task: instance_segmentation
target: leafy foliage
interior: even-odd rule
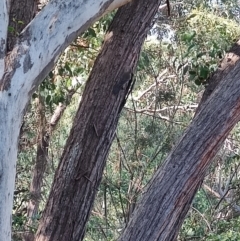
[[[119,235],[126,225],[145,186],[155,171],[159,167],[181,135],[191,120],[200,98],[203,88],[212,72],[216,69],[222,57],[239,35],[238,24],[230,17],[235,17],[233,7],[234,1],[222,1],[221,9],[213,8],[211,1],[202,1],[198,0],[172,5],[172,20],[160,12],[156,23],[145,42],[134,78],[136,79],[135,87],[121,115],[115,138],[110,152],[102,181],[87,229],[85,241],[100,240],[116,240]],[[42,198],[38,215],[40,217],[48,194],[56,167],[69,132],[71,123],[81,96],[85,81],[90,72],[103,40],[104,34],[113,16],[112,14],[105,17],[94,25],[67,48],[52,71],[33,96],[33,100],[25,117],[20,143],[17,171],[17,180],[14,203],[13,218],[13,229],[15,233],[26,230],[27,217],[26,208],[29,197],[29,185],[31,177],[31,169],[34,163],[37,139],[38,118],[34,100],[40,96],[45,100],[46,116],[48,121],[59,102],[69,105],[51,139],[48,156],[49,161],[42,191]],[[239,233],[239,143],[239,125],[230,135],[213,163],[206,176],[203,185],[197,194],[179,235],[179,240],[204,240],[208,241],[219,240],[240,240]],[[68,97],[75,94],[73,98]],[[34,230],[35,226],[29,228]]]
[[[235,21],[218,16],[212,12],[208,12],[203,10],[193,10],[182,23],[183,25],[178,32],[182,43],[185,50],[181,60],[183,63],[178,67],[183,68],[183,74],[189,74],[189,80],[194,81],[198,85],[207,83],[207,78],[215,71],[226,51],[230,48],[232,44],[240,35],[240,30],[237,23]]]

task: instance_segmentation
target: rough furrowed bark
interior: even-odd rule
[[[37,133],[38,131],[37,142],[37,149],[35,163],[32,173],[32,178],[30,186],[30,199],[28,203],[27,210],[27,216],[28,220],[26,226],[26,230],[24,234],[24,240],[30,241],[34,239],[34,235],[28,227],[33,227],[36,221],[38,212],[39,205],[41,198],[41,190],[43,182],[43,179],[47,165],[48,154],[49,140],[49,134],[47,128],[47,122],[45,114],[45,109],[44,102],[40,94],[39,97],[36,101],[36,111],[38,122],[38,128]]]
[[[19,132],[25,109],[35,89],[49,72],[60,54],[78,35],[84,31],[107,11],[111,10],[114,6],[118,6],[127,2],[116,0],[91,0],[87,1],[81,0],[73,0],[69,1],[59,0],[52,0],[44,8],[26,27],[19,35],[17,43],[11,52],[6,55],[7,37],[10,4],[10,0],[1,0],[0,5],[0,87],[0,183],[0,241],[7,241],[11,239],[11,218],[15,173]]]
[[[173,241],[177,240],[178,232],[183,222],[192,200],[200,184],[211,161],[221,146],[228,134],[240,118],[240,63],[239,59],[240,47],[237,43],[228,54],[219,68],[212,77],[212,81],[218,81],[210,93],[204,95],[209,97],[204,99],[198,113],[178,143],[174,148],[164,163],[158,170],[147,186],[127,227],[119,239],[119,241],[129,241],[137,240],[146,241],[150,240],[169,241]]]
[[[106,36],[102,50],[96,61],[85,88],[79,108],[76,115],[70,135],[68,139],[58,168],[56,172],[53,184],[47,204],[37,232],[35,241],[45,241],[49,240],[54,241],[61,240],[68,241],[78,241],[83,239],[85,230],[85,225],[88,219],[101,178],[107,155],[113,139],[120,112],[124,104],[133,84],[132,75],[136,66],[142,44],[150,26],[151,22],[159,7],[160,1],[135,0],[133,3],[123,7],[117,12]]]
[[[26,227],[26,231],[23,236],[25,241],[30,241],[34,240],[34,232],[27,227],[33,227],[36,223],[37,218],[38,214],[39,205],[41,198],[41,191],[43,183],[44,176],[46,171],[47,165],[49,165],[48,160],[49,159],[48,154],[49,143],[51,139],[53,131],[59,122],[65,109],[66,109],[66,105],[59,103],[53,114],[48,124],[45,113],[44,102],[39,94],[39,98],[37,99],[37,103],[38,123],[38,133],[37,150],[35,163],[32,174],[32,178],[30,188],[30,199],[27,208],[27,215],[28,221]],[[68,99],[67,104],[69,103],[75,91],[70,91],[66,98]]]

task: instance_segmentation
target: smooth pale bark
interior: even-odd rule
[[[2,200],[4,196],[2,196],[3,192],[1,191],[1,195],[0,206],[4,205],[4,202],[11,204],[7,206],[3,206],[4,210],[2,210],[1,214],[4,220],[3,222],[0,222],[2,233],[1,231],[0,239],[8,236],[9,240],[11,235],[9,227],[11,228],[11,217],[12,207],[11,203],[12,203],[13,194],[9,190],[13,187],[14,183],[15,173],[15,163],[10,161],[16,159],[16,154],[17,150],[16,146],[17,134],[20,130],[17,130],[20,120],[9,119],[5,119],[5,123],[3,123],[5,115],[7,111],[12,111],[11,108],[6,109],[6,100],[4,100],[4,95],[0,95],[0,110],[4,110],[4,112],[1,111],[0,116],[1,124],[0,131],[1,129],[0,135],[5,138],[2,143],[5,142],[0,149],[4,148],[5,152],[1,150],[0,165],[0,190],[3,190],[8,191],[8,195],[5,194],[5,200]],[[10,19],[9,24],[17,30],[22,30],[24,25],[26,26],[31,20],[34,14],[35,13],[33,9],[36,2],[30,0],[20,3],[16,1],[12,2],[11,7]],[[0,16],[0,35],[0,74],[1,78],[4,71],[4,60],[7,47],[6,45],[7,43],[9,48],[10,46],[9,42],[13,44],[16,38],[16,33],[10,32],[7,31],[8,27],[8,13],[9,5],[10,1],[7,2],[3,1],[0,4],[5,4],[5,6],[0,6],[1,11]],[[20,17],[26,23],[22,25],[17,23]],[[9,124],[14,126],[16,124],[15,128],[7,130],[6,129]],[[12,173],[3,173],[8,169]],[[28,9],[24,6],[24,2],[30,8]],[[18,16],[19,12],[24,13],[22,16]],[[11,93],[5,98],[10,99]],[[12,178],[9,176],[12,175]]]
[[[183,222],[192,200],[200,184],[211,161],[221,146],[228,134],[234,126],[240,119],[240,63],[239,59],[240,53],[239,41],[227,55],[223,61],[220,67],[209,81],[209,85],[203,97],[203,101],[195,118],[178,143],[174,148],[164,163],[158,170],[147,186],[141,200],[140,200],[128,225],[118,241],[131,241],[136,240],[147,241],[151,240],[168,241],[173,241],[177,240],[178,232]]]
[[[7,44],[7,34],[9,18],[9,10],[8,12],[9,7],[8,0],[4,0],[0,1],[0,39],[0,79],[1,79],[4,73],[4,61]]]
[[[71,132],[66,144],[58,167],[55,176],[48,200],[39,225],[35,240],[38,241],[78,241],[83,239],[85,232],[85,227],[100,183],[108,152],[114,136],[120,112],[132,87],[133,83],[132,74],[134,73],[143,41],[149,30],[151,22],[157,11],[161,1],[159,0],[137,0],[119,9],[113,20],[105,37],[105,41],[101,52],[97,58],[85,88],[80,105],[75,118]]]
[[[5,57],[8,23],[9,1],[0,1],[0,22],[1,26],[0,39],[0,135],[0,214],[0,241],[6,241],[11,240],[11,217],[13,196],[17,154],[18,138],[20,127],[24,111],[33,92],[39,84],[49,72],[60,54],[79,34],[85,30],[109,9],[112,9],[111,4],[118,6],[129,1],[97,0],[73,0],[69,1],[61,0],[52,0],[31,22],[23,31],[20,35],[16,45],[10,53]]]

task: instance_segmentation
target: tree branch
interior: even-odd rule
[[[40,83],[53,67],[58,57],[62,52],[78,35],[84,31],[99,18],[107,12],[120,5],[129,2],[126,0],[118,0],[114,1],[108,0],[95,0],[85,1],[73,0],[67,3],[63,0],[52,0],[44,8],[21,33],[18,40],[18,44],[16,44],[6,61],[7,68],[4,77],[0,82],[0,90],[11,91],[11,95],[16,95],[17,97],[16,101],[20,106],[19,110],[24,109],[28,101],[29,97]],[[4,25],[7,26],[6,22]]]

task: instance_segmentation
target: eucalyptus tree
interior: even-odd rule
[[[35,240],[78,240],[83,238],[86,223],[100,181],[106,158],[114,133],[120,112],[133,85],[133,76],[142,43],[152,20],[159,7],[161,1],[150,1],[137,0],[119,10],[107,33],[102,51],[96,61],[95,66],[88,80],[72,129],[57,170],[51,192]],[[197,190],[211,161],[229,132],[240,118],[240,91],[238,87],[240,78],[239,47],[237,42],[226,56],[216,73],[208,80],[209,84],[202,103],[195,118],[178,143],[171,152],[163,165],[156,173],[146,188],[120,240],[176,240],[177,234]],[[0,231],[1,235],[0,240],[10,240],[12,199],[13,195],[18,136],[22,118],[26,107],[33,92],[39,84],[52,68],[61,52],[84,30],[105,13],[125,3],[121,1],[99,1],[95,0],[87,1],[51,1],[43,9],[20,34],[17,42],[12,51],[6,54],[8,22],[10,5],[8,0],[0,2],[1,47],[0,52],[0,122],[0,154]],[[111,67],[111,71],[105,70]]]
[[[17,153],[18,136],[24,112],[33,92],[40,83],[53,67],[58,57],[65,48],[81,33],[99,18],[106,13],[126,3],[128,1],[110,0],[99,1],[95,0],[89,1],[77,1],[73,0],[68,2],[62,1],[50,1],[42,10],[19,35],[16,44],[10,52],[7,52],[7,40],[9,25],[9,17],[11,6],[10,0],[5,0],[0,3],[0,70],[0,150],[1,155],[0,160],[0,231],[1,235],[0,240],[10,240],[11,232],[11,215]]]

